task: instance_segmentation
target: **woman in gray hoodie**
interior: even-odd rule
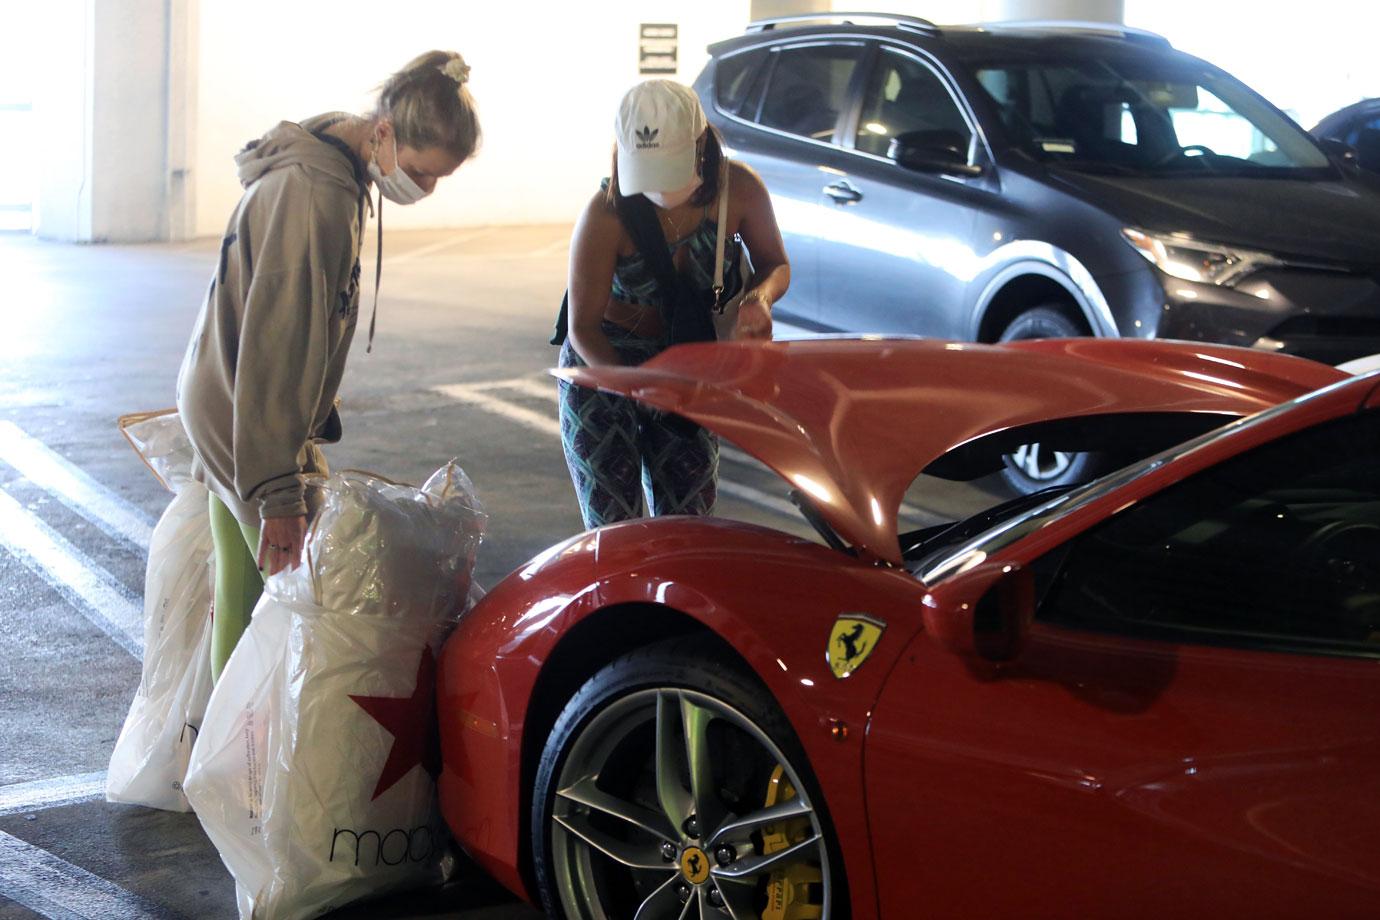
[[[246,625],[266,575],[298,565],[307,527],[307,476],[326,471],[318,443],[339,441],[342,427],[334,403],[358,316],[361,239],[370,184],[378,185],[381,251],[382,198],[405,206],[425,196],[475,152],[480,132],[473,99],[465,85],[469,69],[455,52],[433,51],[418,57],[383,84],[374,113],[363,117],[334,112],[297,123],[282,122],[235,157],[244,193],[228,223],[218,263],[179,375],[177,405],[195,451],[194,476],[208,487],[216,555],[216,582],[212,650],[213,678],[217,678]]]

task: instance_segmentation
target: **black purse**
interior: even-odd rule
[[[568,302],[569,294],[567,289],[562,298],[551,339],[548,344],[555,346],[562,346],[568,335]]]

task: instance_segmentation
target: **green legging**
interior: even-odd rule
[[[249,621],[263,587],[263,576],[257,566],[256,555],[260,537],[259,528],[240,523],[220,499],[211,493],[209,501],[210,518],[215,554],[215,590],[211,650],[212,681],[216,682]]]

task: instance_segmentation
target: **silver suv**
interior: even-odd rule
[[[1283,113],[1224,71],[1174,49],[1163,37],[1113,26],[1027,23],[949,27],[902,16],[795,17],[752,23],[745,34],[710,46],[712,59],[694,85],[732,154],[755,167],[770,189],[792,262],[793,282],[778,314],[787,322],[824,332],[911,334],[978,341],[1089,335],[1201,340],[1292,353],[1335,363],[1380,351],[1380,181],[1332,155]],[[1065,483],[1086,475],[1088,460],[1031,445],[1009,458],[1009,479],[1022,488]]]

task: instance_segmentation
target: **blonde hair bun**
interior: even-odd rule
[[[418,150],[437,145],[462,161],[473,155],[480,141],[481,132],[474,102],[467,87],[470,68],[456,51],[433,50],[416,57],[381,86],[374,114],[375,118],[391,120],[399,142]]]

